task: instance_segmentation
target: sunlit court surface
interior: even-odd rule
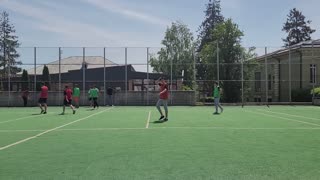
[[[319,169],[320,161],[320,108],[312,106],[269,106],[226,107],[221,115],[213,115],[213,107],[169,107],[169,121],[164,123],[155,123],[159,117],[158,111],[153,107],[117,107],[102,107],[97,110],[81,107],[74,116],[70,110],[63,116],[59,115],[61,107],[49,107],[47,115],[39,115],[39,108],[1,108],[0,134],[0,179],[168,179],[291,179],[318,179],[320,175]]]

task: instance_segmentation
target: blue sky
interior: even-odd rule
[[[166,29],[174,21],[178,20],[186,23],[196,37],[198,28],[204,18],[205,5],[209,0],[85,0],[0,0],[0,10],[5,10],[9,12],[11,21],[14,25],[22,47],[141,47],[160,47]],[[320,4],[320,0],[270,0],[266,1],[258,0],[221,0],[222,12],[226,18],[231,18],[245,34],[242,40],[243,46],[248,47],[256,46],[258,55],[264,53],[264,47],[268,46],[268,53],[283,46],[282,38],[286,36],[281,30],[289,10],[295,7],[302,11],[305,16],[312,21],[312,27],[318,31],[312,35],[312,39],[320,39],[320,14],[318,10]],[[147,63],[146,48],[128,49],[128,64],[133,64],[136,70],[146,71],[146,65],[140,65]],[[37,64],[44,64],[57,60],[59,56],[57,48],[37,48]],[[107,58],[118,64],[125,64],[124,48],[108,48],[107,53]],[[24,68],[33,68],[33,48],[19,48],[20,59],[24,64]],[[62,58],[73,56],[82,56],[82,48],[62,48]],[[103,56],[102,48],[88,48],[85,55]],[[155,54],[160,48],[151,48],[150,53]]]
[[[30,0],[26,1],[20,0],[0,0],[0,8],[9,12],[11,17],[11,22],[15,25],[17,33],[22,46],[123,46],[159,46],[167,27],[172,21],[179,20],[187,24],[192,31],[196,35],[196,31],[204,17],[205,4],[208,0],[123,0]],[[320,14],[317,9],[320,7],[320,1],[316,0],[270,0],[266,1],[256,0],[222,0],[222,12],[225,17],[233,19],[244,32],[243,43],[244,46],[259,46],[257,47],[270,46],[277,47],[283,44],[281,40],[285,35],[281,30],[283,24],[290,9],[296,7],[304,13],[308,19],[312,20],[312,27],[318,30],[312,37],[316,39],[320,38]]]

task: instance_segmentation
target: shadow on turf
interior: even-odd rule
[[[30,115],[33,115],[31,116],[41,115],[43,114],[38,113],[34,113]]]
[[[158,120],[153,122],[155,124],[160,124],[166,122],[164,121]]]

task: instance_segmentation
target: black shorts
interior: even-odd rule
[[[47,102],[47,98],[39,98],[38,103],[41,104],[46,104]]]
[[[68,106],[72,105],[72,99],[69,99],[68,102],[65,98],[64,101],[64,105],[66,106]]]

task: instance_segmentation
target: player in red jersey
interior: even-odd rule
[[[159,78],[159,82],[160,90],[159,99],[156,106],[161,116],[159,120],[159,121],[164,122],[168,121],[168,103],[169,93],[168,86],[164,79],[163,78]],[[160,107],[162,104],[164,107],[165,112],[165,116],[164,116]]]
[[[39,114],[46,114],[47,112],[47,105],[48,91],[48,87],[44,84],[46,83],[41,83],[42,87],[41,85],[41,91],[39,101],[38,101],[40,109],[41,109],[41,113]]]
[[[65,86],[64,94],[64,98],[63,113],[62,111],[61,115],[64,115],[65,111],[65,107],[68,106],[73,110],[73,114],[77,113],[76,112],[76,111],[73,105],[72,104],[72,90],[67,86]]]

